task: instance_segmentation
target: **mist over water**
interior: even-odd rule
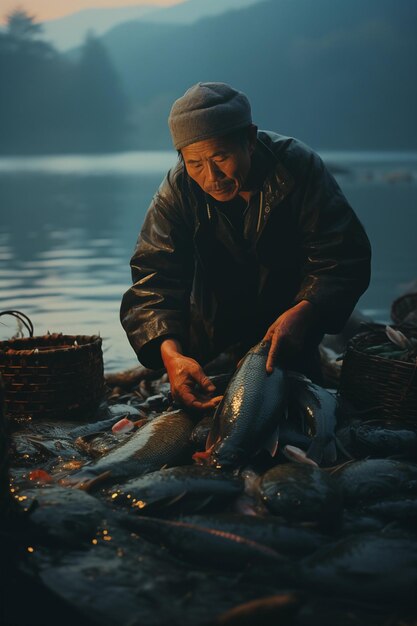
[[[98,156],[17,157],[0,159],[0,274],[1,310],[18,309],[30,316],[35,325],[35,335],[48,331],[75,334],[100,334],[103,339],[105,367],[107,371],[129,368],[138,362],[119,323],[119,306],[122,295],[131,283],[129,262],[147,207],[164,174],[175,161],[175,152],[133,152]],[[333,170],[345,194],[368,232],[373,248],[373,273],[370,287],[359,303],[359,308],[378,321],[388,321],[391,303],[417,278],[417,254],[415,233],[417,229],[417,153],[358,153],[329,152],[321,154]],[[16,332],[16,322],[3,316],[0,328],[0,339],[8,338]]]

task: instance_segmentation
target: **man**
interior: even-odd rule
[[[244,94],[223,83],[197,83],[172,105],[169,122],[173,143],[179,154],[178,163],[167,174],[151,203],[131,262],[133,285],[124,296],[121,309],[121,321],[142,364],[152,368],[166,367],[174,399],[191,408],[204,409],[215,406],[214,387],[201,368],[203,364],[228,347],[234,346],[238,358],[263,337],[271,342],[266,368],[270,373],[276,361],[320,381],[318,345],[324,333],[336,333],[341,330],[370,279],[370,245],[364,230],[334,179],[315,152],[297,140],[257,129],[252,122],[250,103]]]

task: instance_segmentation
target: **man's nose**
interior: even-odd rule
[[[221,173],[215,162],[208,159],[206,163],[207,180],[213,182],[215,182],[220,177]]]

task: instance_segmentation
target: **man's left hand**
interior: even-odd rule
[[[314,305],[307,300],[303,300],[293,307],[282,314],[277,319],[268,329],[263,339],[264,341],[269,340],[271,343],[266,365],[266,370],[268,374],[272,373],[274,365],[280,352],[285,358],[285,355],[295,355],[302,349],[306,333],[312,326],[316,318],[316,313]]]

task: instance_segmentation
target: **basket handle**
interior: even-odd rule
[[[13,316],[17,318],[25,327],[29,333],[29,337],[33,337],[34,328],[32,322],[28,316],[21,312],[16,310],[8,310],[0,312],[0,316],[8,314]]]

